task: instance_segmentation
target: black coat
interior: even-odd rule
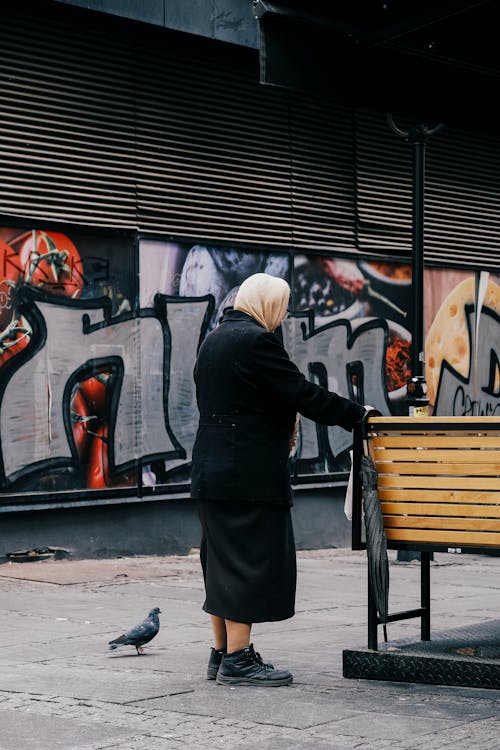
[[[261,501],[280,504],[291,504],[291,491],[289,465],[289,444],[297,412],[314,421],[328,425],[340,425],[349,431],[365,412],[363,407],[307,380],[289,358],[277,335],[267,331],[246,313],[227,309],[220,325],[206,337],[199,350],[194,372],[200,420],[192,456],[191,497],[198,500]]]

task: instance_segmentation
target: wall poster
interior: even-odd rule
[[[443,415],[471,416],[476,415],[495,416],[500,414],[500,276],[486,272],[473,274],[469,272],[438,269],[425,269],[425,353],[428,396],[433,413]]]
[[[135,237],[27,227],[23,229],[3,227],[0,234],[0,497],[7,503],[79,499],[90,502],[105,497],[143,497],[158,493],[185,498],[189,490],[191,452],[198,421],[192,373],[198,347],[204,336],[217,325],[224,308],[231,305],[239,285],[250,274],[262,271],[288,279],[292,290],[291,315],[282,325],[283,340],[290,355],[307,378],[388,414],[407,414],[405,399],[411,348],[411,267],[407,264],[270,250],[144,239],[137,245]],[[489,274],[426,268],[425,277],[426,373],[432,412],[438,414],[500,413],[500,277]],[[340,428],[319,426],[302,418],[298,443],[290,464],[294,486],[346,480],[352,436]]]
[[[48,498],[53,493],[134,488],[137,484],[136,450],[137,414],[133,406],[123,415],[124,394],[135,397],[134,371],[137,343],[132,307],[135,295],[134,242],[120,237],[103,237],[75,232],[70,235],[58,231],[4,227],[0,231],[0,488],[2,493]],[[131,435],[128,453],[123,461],[121,443],[126,432]]]

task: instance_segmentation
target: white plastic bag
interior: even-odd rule
[[[344,506],[344,512],[347,519],[351,521],[352,519],[353,493],[353,452],[352,449],[349,453],[351,461],[351,466],[348,483],[346,491]]]

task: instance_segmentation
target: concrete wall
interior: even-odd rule
[[[199,546],[200,533],[196,507],[190,500],[167,500],[87,508],[74,508],[3,514],[0,526],[0,562],[5,560],[7,553],[44,547],[62,548],[68,551],[70,559],[104,558],[117,556],[187,554],[191,548]],[[350,546],[350,525],[343,513],[344,487],[330,489],[302,491],[296,494],[293,511],[297,549],[311,549]]]
[[[57,0],[63,3],[164,27],[253,48],[258,48],[258,24],[254,16],[252,0],[146,0],[84,0]]]

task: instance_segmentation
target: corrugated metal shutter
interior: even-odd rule
[[[295,95],[291,103],[291,124],[290,133],[292,177],[293,246],[300,248],[339,250],[355,250],[354,153],[354,136],[352,114],[349,110],[303,96]]]
[[[191,46],[191,54],[160,45],[160,34],[151,34],[150,38],[157,40],[139,61],[137,75],[143,86],[138,88],[137,145],[137,193],[139,224],[142,230],[163,235],[167,231],[177,236],[203,237],[211,239],[289,244],[292,238],[291,181],[288,135],[288,100],[282,93],[259,89],[255,55],[243,55],[251,64],[247,67],[203,43]]]
[[[323,107],[318,100],[259,85],[258,55],[253,51],[217,46],[200,39],[186,51],[177,41],[166,49],[163,32],[147,34],[148,54],[140,59],[137,70],[138,79],[144,83],[138,90],[138,144],[137,157],[139,224],[142,230],[163,235],[166,229],[174,235],[261,244],[317,248],[340,247],[355,250],[353,193],[352,188],[353,162],[351,113],[338,107]]]
[[[0,41],[2,52],[0,60],[0,175],[0,212],[8,215],[113,227],[135,227],[135,194],[133,154],[134,144],[134,101],[132,93],[130,45],[122,34],[111,37],[104,26],[95,23],[91,31],[74,22],[74,13],[57,13],[57,20],[51,20],[47,9],[20,3],[14,6],[0,8]]]
[[[464,266],[481,266],[498,270],[500,263],[500,138],[448,128],[444,128],[430,138],[426,147],[425,190],[425,258],[427,262],[448,263]],[[375,113],[359,112],[356,118],[356,159],[358,226],[358,244],[360,251],[407,256],[411,253],[412,193],[412,146],[392,131],[385,117]]]
[[[1,155],[0,214],[118,228],[136,228],[147,234],[266,245],[355,248],[352,190],[352,128],[350,112],[323,107],[315,100],[259,85],[258,53],[70,8],[30,5],[30,13],[3,8],[0,12],[1,72],[5,84],[0,92],[4,116],[0,122],[0,135],[5,146]]]
[[[478,265],[495,269],[500,269],[500,138],[488,137],[457,130],[444,129],[434,143],[430,142],[427,161],[426,222],[427,251],[429,259],[439,261],[448,258],[465,265]]]

